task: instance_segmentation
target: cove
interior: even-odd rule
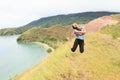
[[[4,37],[0,37],[0,80],[8,80],[13,77],[16,76],[16,75],[21,73],[30,68],[39,63],[47,57],[48,53],[46,52],[46,48],[41,45],[42,46],[33,43],[25,44],[18,44],[16,41],[16,40],[19,35],[15,36],[10,36]]]

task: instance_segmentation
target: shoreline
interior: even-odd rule
[[[55,49],[50,46],[44,43],[38,42],[31,42],[33,43],[44,46],[45,47],[48,49],[50,48],[52,51],[53,53],[54,50]]]

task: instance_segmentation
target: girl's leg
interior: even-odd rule
[[[84,51],[84,40],[79,40],[79,45],[80,53],[83,53]]]
[[[75,51],[78,45],[79,41],[78,39],[75,39],[73,47],[71,49],[72,52],[76,52]]]

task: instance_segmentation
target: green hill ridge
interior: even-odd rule
[[[76,13],[64,15],[59,15],[47,17],[41,18],[32,22],[31,22],[28,24],[24,26],[36,26],[49,27],[54,25],[59,24],[63,26],[70,25],[74,22],[81,23],[79,24],[83,23],[81,24],[86,23],[96,18],[107,15],[116,14],[118,13],[116,12],[109,12],[103,11],[100,11],[96,12],[88,12]]]

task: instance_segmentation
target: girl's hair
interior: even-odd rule
[[[72,28],[75,29],[77,28],[72,25]]]
[[[77,30],[81,31],[79,28],[75,27],[72,25],[72,28]]]

